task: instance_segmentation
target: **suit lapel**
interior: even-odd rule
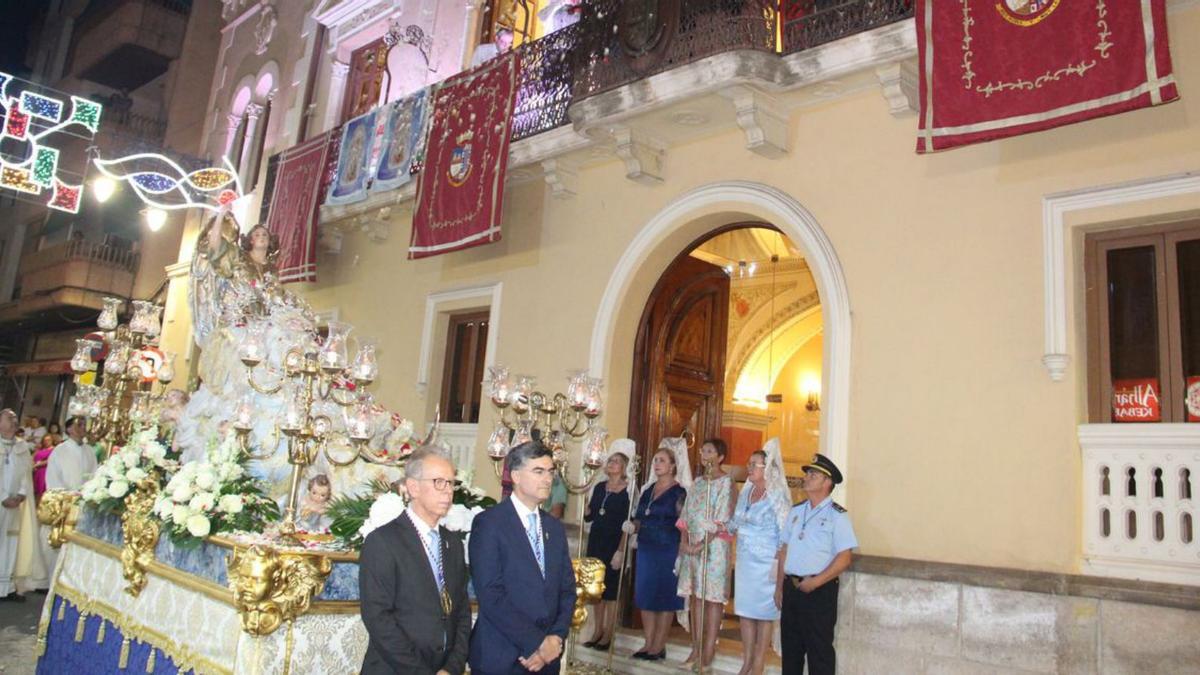
[[[526,524],[521,517],[516,508],[513,497],[509,497],[510,522],[515,526],[520,535],[519,541],[524,543],[522,547],[518,543],[518,547],[524,550],[527,561],[532,567],[537,577],[543,577],[538,567],[538,563],[526,528]],[[545,538],[546,530],[543,523],[541,529],[543,533],[543,556],[547,550]],[[539,520],[542,516],[539,509],[538,514]]]
[[[424,580],[423,587],[431,598],[434,605],[440,608],[441,602],[435,577],[419,532],[406,513],[399,518],[402,532],[401,540],[409,549],[411,555],[420,561],[420,566],[424,571]],[[445,559],[445,542],[443,537],[443,562]]]

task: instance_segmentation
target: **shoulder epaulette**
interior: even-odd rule
[[[840,513],[846,513],[848,510],[836,502],[832,502],[832,506],[834,510]]]
[[[801,506],[808,502],[807,498],[806,500],[802,500],[793,504],[793,508]]]

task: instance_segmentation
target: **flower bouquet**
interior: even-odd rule
[[[168,458],[168,449],[157,440],[158,434],[157,426],[151,426],[135,431],[124,447],[117,449],[100,465],[92,476],[81,487],[80,492],[84,502],[92,505],[101,512],[119,514],[124,510],[124,498],[136,488],[137,484],[149,477],[156,477],[161,488],[162,475],[176,465],[174,461]]]
[[[220,444],[209,451],[207,460],[185,464],[172,477],[158,497],[153,510],[163,522],[173,542],[182,546],[196,545],[210,533],[235,531],[261,531],[267,523],[280,520],[279,506],[266,496],[261,482],[247,475],[243,465],[247,457],[240,447],[234,433],[230,432]]]

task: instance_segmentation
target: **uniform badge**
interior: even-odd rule
[[[996,3],[995,8],[1005,20],[1017,26],[1026,27],[1034,25],[1040,22],[1052,13],[1058,6],[1061,0],[1002,0]]]

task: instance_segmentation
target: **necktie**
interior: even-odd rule
[[[538,563],[539,569],[543,577],[545,573],[545,566],[543,544],[541,538],[538,534],[537,517],[537,513],[530,513],[527,517],[528,524],[527,529],[527,533]]]
[[[445,587],[442,565],[442,554],[440,544],[440,537],[438,531],[431,528],[428,532],[428,551],[435,578],[439,591],[444,591]]]

